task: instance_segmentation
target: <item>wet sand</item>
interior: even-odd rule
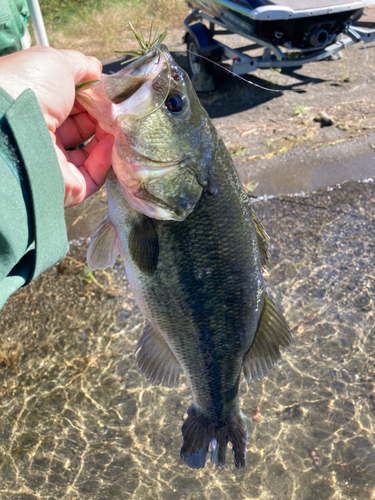
[[[120,261],[112,271],[89,273],[85,266],[86,239],[72,243],[69,255],[28,287],[18,291],[7,303],[0,314],[0,500],[103,500],[107,499],[266,500],[369,500],[375,498],[375,325],[373,309],[375,292],[375,181],[351,182],[296,197],[283,196],[254,202],[254,207],[272,239],[271,262],[266,282],[269,289],[291,326],[294,341],[277,366],[264,380],[240,384],[241,406],[249,428],[246,470],[236,471],[228,451],[226,468],[218,469],[209,462],[202,471],[190,470],[179,458],[182,437],[180,429],[192,397],[183,376],[177,388],[169,389],[152,386],[137,370],[132,353],[143,328],[143,319],[132,297]],[[105,213],[105,199],[99,196],[87,210],[101,220]],[[89,225],[89,220],[83,219],[77,223]]]

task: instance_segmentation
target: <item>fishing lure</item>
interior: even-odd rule
[[[171,71],[169,62],[162,49],[157,46],[163,42],[167,35],[168,31],[168,26],[164,32],[159,35],[160,27],[158,26],[153,36],[152,34],[153,26],[153,21],[151,21],[149,40],[147,41],[144,36],[143,32],[138,19],[137,21],[139,32],[138,34],[129,20],[128,24],[133,34],[140,46],[139,50],[133,51],[114,51],[117,53],[124,54],[131,57],[121,63],[121,65],[130,63],[142,57],[146,54],[152,51],[157,51],[165,60],[169,76],[167,90],[163,99],[160,104],[151,111],[137,118],[138,120],[147,116],[155,112],[164,105],[168,97],[170,89],[170,85]],[[77,91],[90,84],[96,83],[100,80],[93,80],[78,84],[75,88]]]

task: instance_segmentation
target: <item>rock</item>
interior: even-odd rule
[[[314,119],[315,122],[320,122],[321,124],[321,126],[329,126],[333,125],[334,121],[328,114],[323,111],[321,111]]]

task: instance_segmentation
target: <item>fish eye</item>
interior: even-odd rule
[[[182,94],[175,92],[169,94],[165,102],[165,106],[167,107],[169,111],[176,114],[177,113],[181,112],[185,104],[185,96]]]

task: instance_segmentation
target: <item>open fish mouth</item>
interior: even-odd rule
[[[202,187],[194,172],[190,167],[193,158],[199,156],[191,144],[193,134],[195,143],[198,144],[199,131],[194,130],[190,122],[191,114],[190,105],[185,86],[185,74],[174,62],[165,46],[158,46],[114,75],[104,75],[100,81],[82,88],[77,93],[77,99],[98,121],[102,128],[116,137],[112,155],[112,167],[130,206],[148,216],[156,219],[181,221],[190,214],[202,193]]]
[[[152,50],[143,56],[127,65],[117,73],[109,75],[104,73],[99,81],[88,82],[77,87],[76,98],[98,121],[104,130],[115,135],[116,127],[116,120],[119,116],[132,120],[141,118],[143,114],[151,112],[156,108],[153,94],[152,82],[162,73],[168,72],[169,63],[172,59],[168,52]]]

